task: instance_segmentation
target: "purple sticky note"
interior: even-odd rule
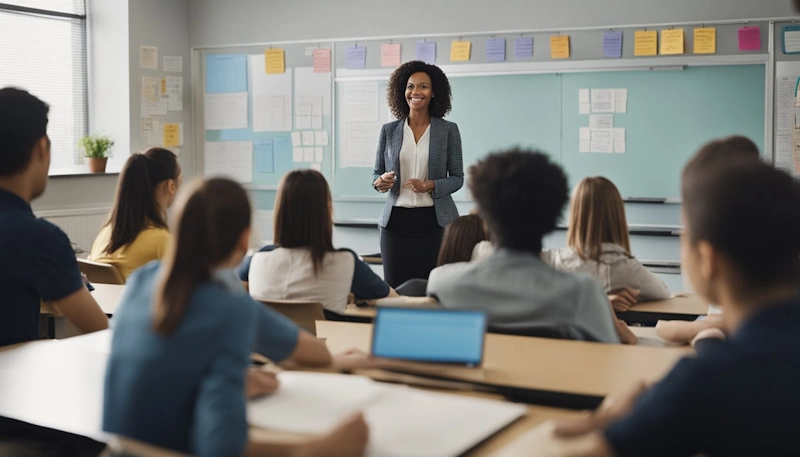
[[[418,41],[416,44],[416,59],[431,64],[435,63],[436,57],[436,42],[432,41]]]
[[[604,33],[603,40],[603,58],[622,58],[622,49],[623,31],[609,31]]]
[[[353,47],[346,47],[345,52],[345,69],[364,69],[366,66],[366,47],[351,46]]]
[[[486,47],[486,62],[500,62],[505,61],[506,45],[505,39],[501,38],[492,38],[487,40]]]
[[[514,40],[514,58],[518,60],[531,58],[533,55],[533,37],[521,37]]]
[[[761,51],[761,34],[759,26],[742,27],[738,31],[738,47],[739,51]]]

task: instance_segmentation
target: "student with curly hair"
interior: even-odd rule
[[[442,118],[451,111],[451,89],[447,78],[439,67],[419,61],[412,61],[401,66],[391,75],[386,96],[392,113],[398,120],[384,125],[381,130],[373,176],[373,187],[380,193],[389,192],[379,223],[381,230],[381,247],[385,281],[394,288],[410,279],[427,279],[430,272],[436,265],[443,234],[443,228],[458,218],[459,214],[451,195],[463,186],[463,172],[461,138],[457,125]]]

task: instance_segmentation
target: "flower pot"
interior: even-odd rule
[[[108,158],[89,158],[89,168],[91,173],[105,173]]]

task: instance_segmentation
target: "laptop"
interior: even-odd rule
[[[484,312],[422,308],[378,307],[374,323],[371,352],[374,356],[391,359],[464,365],[472,367],[480,366],[483,360],[484,344],[487,325],[487,318]]]

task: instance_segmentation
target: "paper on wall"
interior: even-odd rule
[[[312,115],[311,122],[312,120],[312,129],[318,130],[323,128],[322,123],[322,116],[320,115]]]
[[[303,148],[301,147],[293,147],[292,152],[293,150],[293,162],[298,163],[304,162],[303,161]]]
[[[591,108],[592,112],[607,113],[615,112],[615,98],[613,89],[593,89],[590,91],[591,95]]]
[[[160,85],[161,81],[159,78],[149,77],[141,77],[141,100],[144,101],[156,102],[160,101],[161,96]]]
[[[318,131],[314,132],[315,139],[314,144],[317,146],[328,146],[328,135],[327,131]]]
[[[591,103],[590,98],[590,90],[588,89],[579,89],[579,103],[582,104],[587,104]]]
[[[347,84],[345,91],[345,105],[346,119],[348,123],[370,123],[379,121],[379,86],[377,82],[358,82]]]
[[[167,115],[168,111],[168,99],[160,99],[157,101],[143,101],[141,104],[141,111],[140,115],[144,117],[157,116],[163,116]]]
[[[140,68],[147,69],[158,70],[158,48],[154,46],[140,45],[139,48],[139,61]]]
[[[591,112],[591,104],[589,103],[581,103],[579,106],[579,114],[590,114]]]
[[[276,131],[292,131],[292,76],[293,72],[291,68],[287,69],[283,73],[267,74],[265,70],[266,66],[264,54],[248,55],[248,65],[253,97],[253,132]]]
[[[304,147],[307,146],[314,146],[315,144],[315,133],[312,131],[305,131],[303,132],[302,133],[302,144]]]
[[[293,148],[294,147],[298,147],[302,146],[302,137],[301,132],[295,131],[291,133],[291,139]]]
[[[613,141],[609,140],[595,140],[593,139],[590,144],[592,153],[614,153],[613,146]]]
[[[617,100],[615,104],[615,112],[623,114],[627,113],[627,101],[621,101]]]
[[[227,176],[240,183],[248,183],[252,182],[253,143],[249,141],[235,141],[223,142],[206,142],[204,154],[205,162],[205,176]]]
[[[314,151],[314,147],[303,147],[303,162],[314,162],[315,160]]]
[[[581,127],[579,130],[579,137],[580,141],[591,140],[591,128],[587,127]]]
[[[582,153],[589,153],[591,150],[591,141],[589,140],[581,140],[579,143],[579,152]]]
[[[594,114],[590,116],[590,129],[606,129],[613,128],[614,124],[614,116],[610,114],[604,115]]]
[[[614,153],[626,153],[626,139],[625,128],[614,128],[613,133]]]
[[[240,93],[213,93],[205,94],[205,130],[218,130],[248,128],[247,92]]]
[[[182,56],[163,56],[163,70],[166,72],[175,72],[182,73]]]
[[[314,98],[321,97],[322,103],[322,112],[318,113],[315,110],[313,114],[331,115],[332,94],[331,87],[331,73],[315,73],[313,67],[299,67],[294,69],[294,87],[295,97],[306,96],[310,96]]]
[[[323,149],[322,147],[315,147],[314,150],[314,162],[323,162],[324,158]]]
[[[366,123],[348,122],[344,133],[343,144],[343,153],[341,157],[341,167],[361,167],[372,168],[375,162],[376,146],[380,131],[381,125],[378,123]]]

